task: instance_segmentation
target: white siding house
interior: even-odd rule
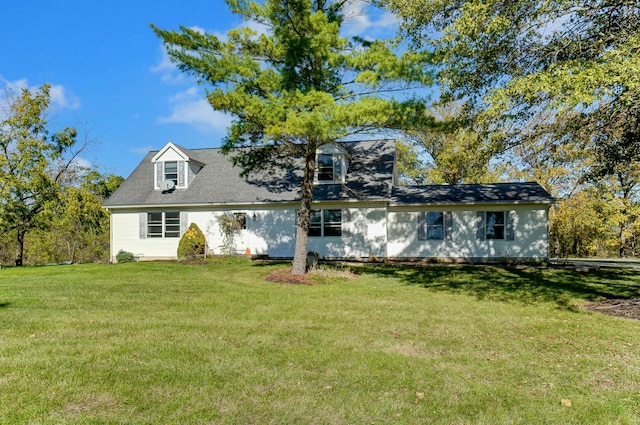
[[[548,256],[548,207],[554,201],[538,183],[507,183],[503,184],[405,187],[396,185],[395,141],[365,141],[341,143],[324,147],[318,152],[314,194],[308,249],[330,259],[423,259],[479,261],[509,259],[540,260]],[[113,261],[120,250],[131,252],[141,259],[176,259],[179,238],[191,223],[196,223],[205,234],[209,254],[222,254],[224,242],[218,219],[223,214],[238,220],[242,227],[233,242],[236,252],[275,258],[293,258],[295,234],[295,213],[299,205],[300,170],[282,170],[275,175],[254,175],[245,179],[218,149],[186,149],[169,142],[163,149],[148,154],[104,206],[111,214],[111,257]]]

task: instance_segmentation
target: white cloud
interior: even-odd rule
[[[63,86],[58,84],[59,85],[51,85],[50,92],[51,108],[60,110],[65,109],[78,109],[81,105],[80,99]],[[0,75],[0,84],[10,93],[18,94],[23,89],[28,89],[33,93],[39,89],[39,86],[30,86],[27,79],[21,79],[13,81],[6,80]],[[0,93],[0,97],[5,95]]]
[[[168,116],[159,118],[158,122],[164,124],[186,124],[194,127],[200,131],[205,133],[216,132],[224,132],[231,122],[231,118],[229,115],[219,112],[213,110],[211,106],[201,93],[194,86],[184,91],[178,93],[170,98],[169,102],[172,106],[172,113]]]
[[[258,36],[266,34],[269,32],[269,28],[265,25],[255,21],[249,21],[244,23],[239,27],[246,27],[254,31],[255,31]]]
[[[159,63],[151,68],[151,72],[160,74],[163,82],[174,84],[181,83],[185,81],[184,74],[182,74],[175,64],[172,62],[170,57],[164,45],[160,45],[161,56]]]
[[[61,85],[52,85],[50,89],[51,103],[54,108],[65,109],[75,109],[79,108],[81,104],[79,99]]]
[[[78,167],[88,169],[92,168],[92,162],[84,158],[79,157],[75,157],[73,161],[73,164]]]
[[[198,93],[198,89],[195,87],[190,87],[189,89],[185,90],[174,95],[169,98],[169,103],[182,103],[191,101],[199,97]]]
[[[11,92],[15,92],[17,93],[21,90],[27,88],[29,88],[27,79],[22,79],[14,81],[10,81],[3,79],[5,78],[0,77],[0,81],[3,85],[4,83],[5,88]]]
[[[191,26],[190,29],[195,31],[201,34],[205,34],[205,32],[206,32],[204,28],[197,26]]]
[[[346,5],[344,11],[345,19],[343,29],[343,34],[348,37],[355,36],[360,36],[365,37],[373,33],[394,30],[400,20],[393,14],[387,11],[382,11],[369,5],[364,0],[351,0]]]
[[[133,149],[132,148],[129,152],[140,155],[145,155],[149,152],[155,149],[153,146],[150,145],[142,147]]]

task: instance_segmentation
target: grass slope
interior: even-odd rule
[[[357,280],[328,279],[333,283],[312,286],[277,284],[264,281],[263,277],[283,265],[253,264],[236,260],[200,265],[145,263],[1,269],[0,280],[0,423],[67,424],[425,424],[557,424],[640,424],[640,323],[583,311],[575,306],[600,297],[640,296],[640,273],[632,271],[604,271],[583,275],[571,271],[485,267],[363,267]]]

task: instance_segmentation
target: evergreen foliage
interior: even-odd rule
[[[302,165],[303,173],[293,266],[293,274],[305,274],[309,219],[313,194],[313,184],[317,148],[346,138],[380,129],[398,129],[425,119],[425,101],[415,97],[414,89],[431,83],[432,77],[421,64],[429,54],[404,53],[398,54],[393,44],[377,40],[347,39],[340,34],[346,2],[323,0],[278,0],[254,1],[226,0],[230,9],[248,23],[257,24],[265,31],[258,32],[246,25],[228,32],[226,39],[186,27],[181,27],[179,32],[151,27],[163,41],[171,58],[182,71],[192,74],[209,88],[207,98],[213,109],[231,114],[234,118],[223,147],[233,163],[241,168],[245,174],[274,167],[291,167],[295,161]],[[405,94],[401,101],[393,97],[402,90]]]
[[[178,260],[184,260],[204,255],[206,247],[206,239],[203,233],[195,223],[191,223],[188,229],[182,236],[179,242],[177,253]]]
[[[116,254],[116,259],[118,263],[126,263],[133,262],[135,261],[135,257],[133,253],[127,251],[121,250]]]

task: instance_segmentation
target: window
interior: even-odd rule
[[[452,231],[452,213],[447,211],[443,212],[421,212],[418,218],[418,240],[440,240],[451,239]]]
[[[173,181],[177,187],[178,183],[178,165],[177,161],[167,161],[169,162],[164,162],[164,180],[167,181]]]
[[[155,212],[153,213],[148,213],[147,222],[147,238],[159,238],[163,237],[163,212]]]
[[[174,238],[173,237],[177,238],[180,237],[180,212],[165,212],[165,237],[170,238],[168,237]]]
[[[146,236],[149,238],[176,238],[180,237],[180,212],[152,212],[147,214],[147,232]]]
[[[166,192],[171,193],[167,189],[165,185],[166,182],[173,182],[175,187],[182,188],[186,188],[186,171],[189,166],[187,162],[183,161],[157,161],[155,165],[155,170],[154,174],[155,182],[155,188],[156,190],[160,189]]]
[[[335,236],[342,236],[342,210],[330,210],[327,209],[323,210],[312,210],[310,214],[310,222],[308,234],[310,237]]]
[[[234,218],[238,227],[236,228],[241,229],[246,229],[246,213],[234,213]]]
[[[319,154],[317,163],[318,173],[318,181],[335,181],[334,172],[334,156],[325,154]]]
[[[511,241],[515,239],[515,227],[517,219],[517,215],[515,211],[478,211],[477,214],[478,225],[477,232],[477,239],[482,240],[507,240]]]
[[[492,212],[486,212],[486,232],[485,230],[486,239],[505,239],[505,218],[504,211],[494,211]]]
[[[337,183],[344,183],[346,171],[348,167],[348,162],[344,153],[341,153],[341,150],[335,147],[325,146],[318,153],[316,159],[316,183],[326,184]]]
[[[426,231],[427,239],[432,240],[430,239],[440,240],[444,239],[444,212],[428,212],[426,215]]]

